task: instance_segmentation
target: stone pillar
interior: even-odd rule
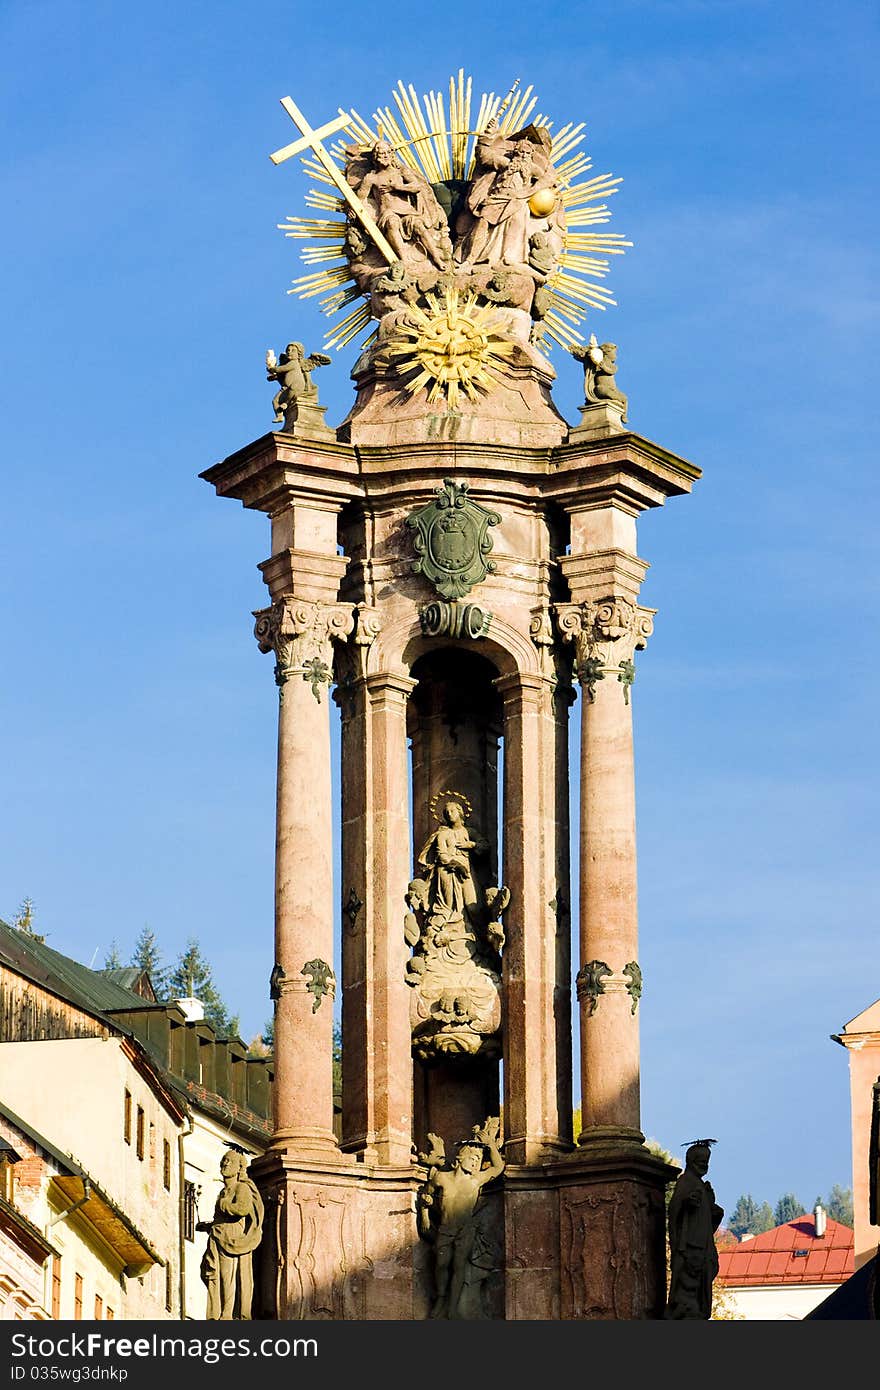
[[[332,1084],[332,1036],[335,977],[333,967],[332,813],[328,694],[332,676],[332,638],[345,638],[353,626],[351,605],[330,605],[283,598],[256,614],[255,632],[261,651],[275,651],[279,702],[276,828],[275,923],[275,962],[270,986],[275,1005],[273,1148],[304,1154],[334,1151]]]
[[[504,701],[504,864],[502,876],[512,895],[506,917],[507,939],[503,955],[505,994],[504,1017],[504,1132],[507,1161],[519,1165],[547,1161],[570,1148],[570,1095],[566,1044],[560,1045],[559,1008],[560,994],[568,995],[569,954],[559,935],[560,907],[567,897],[568,884],[559,880],[568,859],[559,852],[559,836],[567,833],[567,824],[558,825],[557,762],[561,751],[553,680],[547,676],[519,674],[496,681]]]
[[[403,930],[406,888],[410,877],[409,850],[410,845],[406,705],[414,680],[391,672],[371,675],[353,672],[338,696],[343,712],[342,765],[343,954],[343,1148],[374,1164],[408,1165],[412,1155],[412,1073],[409,991],[405,981],[407,950]],[[359,611],[355,645],[363,652],[378,630],[372,610]]]
[[[645,646],[652,629],[653,612],[619,595],[578,606],[561,604],[557,611],[563,634],[575,640],[577,673],[581,688],[580,966],[577,977],[581,1041],[582,1143],[607,1136],[640,1140],[638,1004],[641,992],[641,973],[638,963],[637,886],[631,692],[634,676],[633,651]]]

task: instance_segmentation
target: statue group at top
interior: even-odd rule
[[[497,119],[490,120],[475,144],[475,172],[468,182],[452,180],[433,186],[421,171],[401,162],[392,146],[382,138],[367,148],[349,147],[346,152],[345,178],[368,207],[398,258],[391,267],[351,218],[345,245],[354,280],[370,301],[373,316],[382,322],[386,333],[393,328],[386,316],[400,314],[429,292],[454,288],[529,316],[524,336],[535,341],[551,301],[544,285],[559,263],[565,230],[556,171],[550,160],[551,141],[547,130],[531,125],[506,137],[499,132]]]
[[[607,254],[620,253],[628,243],[616,234],[591,229],[611,216],[603,201],[621,181],[606,175],[586,177],[592,165],[579,146],[584,126],[566,125],[553,134],[549,120],[532,114],[536,103],[530,88],[518,95],[518,82],[504,100],[484,95],[472,128],[470,78],[451,79],[448,117],[440,93],[427,94],[423,109],[412,87],[395,91],[396,115],[389,107],[375,113],[373,128],[353,111],[314,131],[289,98],[283,102],[304,136],[271,157],[276,162],[301,153],[306,171],[333,190],[312,189],[306,200],[323,214],[320,219],[289,218],[281,227],[287,235],[317,242],[302,253],[308,265],[323,267],[294,281],[293,291],[308,297],[327,291],[320,304],[329,315],[362,301],[328,336],[328,345],[341,346],[378,320],[354,375],[379,362],[397,372],[410,392],[423,388],[431,400],[444,393],[452,406],[459,391],[472,398],[492,388],[498,366],[515,359],[553,373],[542,351],[552,339],[577,355],[586,352],[578,328],[588,308],[615,302],[599,283],[608,270]],[[322,140],[338,132],[343,138],[328,151]]]

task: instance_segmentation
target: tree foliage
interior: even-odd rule
[[[831,1189],[824,1204],[828,1217],[833,1220],[848,1227],[852,1227],[854,1223],[853,1198],[852,1189],[835,1184]]]
[[[137,938],[130,962],[134,966],[148,974],[158,1000],[165,1000],[169,995],[169,973],[163,962],[164,957],[153,930],[146,923]]]
[[[116,940],[113,938],[105,955],[102,969],[106,971],[123,968],[123,962],[119,952]]]
[[[237,1015],[231,1015],[214,982],[211,965],[204,956],[197,939],[191,936],[168,977],[167,990],[171,998],[195,997],[204,1005],[206,1020],[212,1024],[220,1036],[236,1036],[241,1025]]]
[[[773,1214],[774,1224],[778,1226],[794,1220],[806,1213],[806,1209],[797,1197],[791,1193],[781,1195],[775,1206]]]
[[[728,1228],[739,1240],[744,1235],[756,1235],[772,1229],[775,1224],[772,1210],[767,1202],[758,1203],[751,1194],[744,1194],[738,1198],[728,1222]]]

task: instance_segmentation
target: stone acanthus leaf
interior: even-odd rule
[[[261,652],[273,651],[276,656],[275,677],[280,686],[296,674],[301,674],[310,682],[322,679],[321,668],[331,673],[333,662],[333,640],[344,641],[352,631],[354,624],[354,610],[351,604],[330,605],[303,601],[285,597],[266,609],[256,611],[254,633]]]
[[[614,596],[594,602],[555,605],[555,616],[562,637],[575,644],[577,675],[592,697],[596,681],[612,674],[621,684],[627,701],[633,673],[632,660],[635,651],[644,649],[653,631],[653,621],[657,610],[641,606],[622,596]]]

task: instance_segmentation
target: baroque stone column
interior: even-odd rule
[[[517,674],[495,681],[504,701],[505,760],[504,765],[504,879],[512,894],[507,914],[507,941],[503,955],[505,991],[504,1029],[505,1151],[510,1162],[518,1164],[541,1163],[570,1149],[571,1116],[569,1028],[567,1013],[569,966],[567,903],[567,851],[559,843],[568,836],[567,807],[556,793],[560,776],[567,787],[567,744],[557,706],[556,681],[550,676]]]
[[[343,1017],[343,1148],[372,1163],[410,1165],[412,1138],[412,1074],[409,993],[405,978],[407,951],[403,930],[406,890],[410,875],[409,852],[410,841],[406,715],[407,698],[416,681],[395,673],[364,674],[364,656],[380,627],[375,609],[358,607],[355,633],[347,654],[346,674],[335,694],[342,711]]]
[[[580,1020],[583,1144],[605,1137],[643,1139],[640,1128],[638,1007],[642,980],[638,957],[637,885],[631,689],[635,675],[634,652],[644,647],[652,631],[654,612],[618,595],[597,601],[557,607],[557,617],[563,636],[575,642],[577,674],[581,689],[580,967],[576,978]]]
[[[328,696],[332,679],[333,639],[345,639],[353,627],[352,605],[313,603],[285,597],[256,614],[255,636],[262,651],[275,653],[279,703],[276,822],[275,959],[270,989],[275,1003],[273,1148],[318,1155],[334,1149],[332,1082],[332,1036],[335,977],[333,966],[332,812]]]

